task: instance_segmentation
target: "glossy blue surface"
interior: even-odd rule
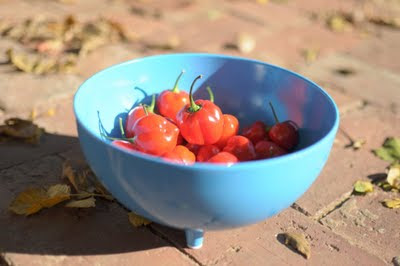
[[[310,81],[290,71],[257,61],[234,57],[205,54],[174,54],[143,58],[113,66],[94,75],[81,86],[75,96],[74,106],[81,146],[88,162],[96,174],[112,194],[129,209],[156,222],[177,228],[210,230],[236,227],[258,222],[271,216],[288,207],[305,192],[318,176],[328,157],[338,127],[339,117],[337,107],[330,97],[318,86]],[[151,95],[172,87],[177,76],[183,68],[186,71],[178,87],[188,91],[192,80],[201,73],[205,77],[196,83],[196,97],[208,97],[205,88],[209,84],[215,93],[215,101],[225,113],[231,113],[238,117],[242,127],[259,119],[271,124],[274,120],[268,105],[269,100],[273,103],[281,121],[291,119],[300,126],[300,143],[296,152],[273,159],[240,163],[229,167],[207,164],[197,164],[193,166],[175,165],[150,156],[129,153],[114,147],[99,134],[103,131],[114,136],[120,135],[117,125],[118,117],[124,118],[131,107],[143,100],[148,102]]]

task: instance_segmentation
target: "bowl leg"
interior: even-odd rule
[[[202,229],[185,229],[186,241],[188,247],[193,249],[197,249],[201,248],[203,244],[204,232]]]

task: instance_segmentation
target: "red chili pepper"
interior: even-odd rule
[[[282,148],[275,143],[271,141],[270,141],[263,140],[258,142],[255,146],[255,150],[257,155],[257,159],[263,159],[275,157],[287,154],[287,151]]]
[[[144,107],[148,113],[154,113],[155,101],[155,94],[153,94],[152,99],[150,106],[144,105],[140,105],[134,108],[129,112],[126,120],[125,127],[126,137],[130,138],[134,137],[134,135],[132,129],[135,123],[139,118],[144,117],[146,114]]]
[[[197,154],[196,159],[199,162],[205,162],[207,161],[216,154],[220,152],[220,149],[215,145],[205,145],[200,147]]]
[[[291,150],[292,149],[298,144],[299,138],[298,127],[295,122],[289,120],[284,122],[280,123],[278,119],[272,103],[270,103],[271,108],[276,122],[276,124],[272,126],[268,132],[268,135],[271,140],[283,148],[287,150]]]
[[[187,142],[186,147],[197,156],[198,152],[201,147],[201,145],[194,144],[188,143]]]
[[[224,152],[224,151],[218,153],[209,159],[207,162],[212,163],[223,164],[227,164],[225,165],[230,166],[238,162],[239,162],[238,158],[234,155],[228,152]]]
[[[223,151],[231,153],[236,156],[239,160],[240,161],[245,161],[254,160],[256,157],[254,146],[251,141],[247,138],[243,136],[236,135],[228,139],[227,143],[223,150]]]
[[[112,145],[122,148],[129,151],[138,151],[138,147],[135,144],[128,141],[120,140],[114,140],[112,143]]]
[[[242,135],[246,137],[255,145],[260,141],[263,140],[268,139],[267,126],[261,121],[255,121],[251,126],[247,127],[242,130]]]
[[[192,92],[194,83],[203,76],[199,75],[193,82],[191,86],[189,96],[190,100],[190,104],[188,104],[178,112],[176,120],[182,135],[188,143],[203,145],[214,144],[220,139],[223,129],[223,117],[220,108],[209,100],[193,100]]]
[[[162,155],[163,159],[168,161],[186,165],[190,165],[195,163],[196,159],[195,155],[187,148],[186,147],[181,145],[177,145],[173,150]]]
[[[180,91],[178,88],[178,83],[181,77],[185,71],[182,71],[178,77],[172,90],[165,90],[158,96],[157,101],[157,107],[160,114],[166,117],[170,118],[175,121],[177,113],[187,104],[189,103],[189,94],[184,91]]]
[[[223,120],[224,120],[222,136],[221,137],[215,145],[216,145],[221,149],[223,149],[226,145],[228,139],[233,136],[237,135],[239,127],[239,123],[238,119],[234,116],[229,114],[223,114]]]
[[[173,150],[177,144],[177,141],[179,133],[179,129],[172,123],[165,118],[159,115],[155,114],[148,114],[137,121],[133,127],[133,131],[135,136],[132,140],[140,149],[147,153],[159,156],[165,153]]]

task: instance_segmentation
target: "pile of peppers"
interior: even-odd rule
[[[239,133],[239,120],[233,115],[223,113],[218,105],[214,104],[214,96],[211,89],[207,87],[210,99],[200,99],[194,100],[192,92],[195,82],[203,76],[196,77],[191,86],[189,93],[178,88],[178,83],[184,72],[183,70],[179,75],[172,89],[162,91],[157,98],[154,94],[150,105],[142,104],[133,108],[128,114],[125,125],[120,118],[120,128],[123,138],[112,138],[112,144],[132,152],[140,152],[159,157],[170,162],[187,165],[191,165],[195,163],[215,163],[229,166],[239,162],[272,158],[286,154],[294,149],[299,140],[298,126],[292,121],[279,122],[274,107],[270,104],[275,120],[275,125],[267,125],[262,121],[257,121],[246,127]]]

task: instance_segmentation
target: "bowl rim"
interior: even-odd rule
[[[217,170],[228,169],[239,170],[243,168],[256,167],[267,167],[271,165],[282,163],[282,161],[294,160],[299,157],[303,157],[312,152],[324,143],[329,138],[337,132],[339,125],[340,116],[338,108],[335,102],[329,94],[320,86],[313,81],[291,70],[272,64],[258,60],[237,56],[209,53],[192,53],[171,53],[146,56],[114,64],[99,71],[92,75],[83,82],[81,84],[75,92],[73,100],[73,107],[76,123],[92,137],[112,149],[115,149],[127,155],[132,156],[145,161],[164,164],[173,167],[184,169],[190,168],[200,170]],[[77,102],[83,87],[91,80],[104,73],[123,66],[133,64],[150,59],[160,59],[170,57],[178,57],[176,56],[207,57],[243,61],[259,64],[285,71],[317,87],[330,103],[332,105],[335,112],[335,120],[332,126],[326,135],[314,143],[302,149],[277,157],[259,160],[240,162],[227,167],[225,164],[216,164],[203,162],[190,165],[185,165],[176,163],[161,159],[161,157],[149,155],[139,152],[130,152],[122,148],[112,145],[111,142],[92,133],[82,122],[78,114],[77,107]]]

